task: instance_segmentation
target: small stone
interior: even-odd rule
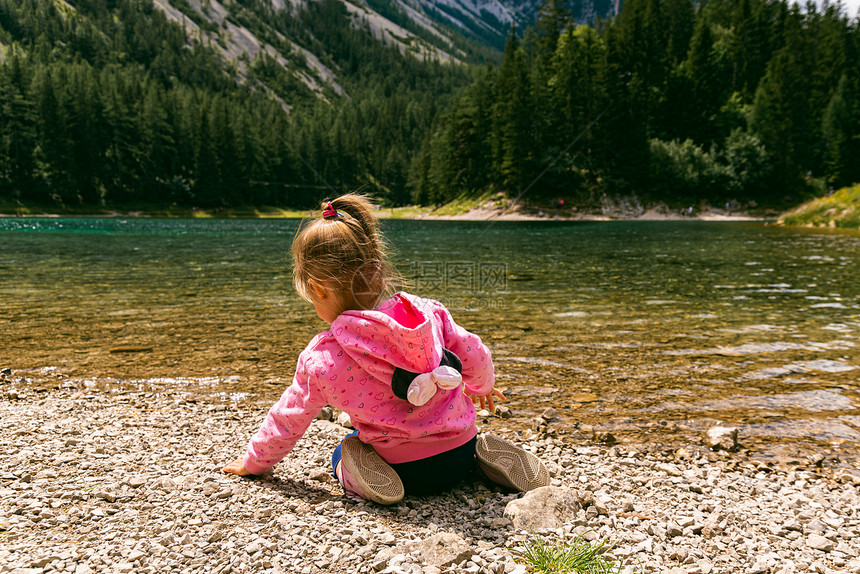
[[[807,545],[811,548],[825,552],[829,552],[835,549],[836,545],[832,540],[818,534],[810,534],[807,539]]]
[[[390,532],[384,532],[378,539],[381,544],[388,545],[393,545],[396,541],[395,536]]]
[[[336,423],[339,425],[346,428],[352,429],[354,428],[351,422],[350,416],[346,412],[342,412],[337,416]]]
[[[310,480],[318,482],[331,482],[333,479],[330,472],[322,469],[318,469],[310,472],[309,477]]]
[[[681,476],[682,472],[676,465],[669,463],[658,463],[656,466],[657,469],[667,473],[670,476],[676,477]]]
[[[666,533],[669,538],[680,536],[683,534],[683,530],[675,521],[669,520],[666,524]]]
[[[163,476],[158,478],[155,482],[156,486],[162,490],[170,492],[176,489],[176,484],[171,477]]]
[[[602,497],[594,497],[593,505],[596,509],[600,515],[608,515],[608,511],[609,499]]]
[[[750,574],[760,574],[768,572],[769,568],[768,561],[766,557],[762,556],[758,556],[753,564],[749,570]]]
[[[546,421],[549,422],[557,418],[558,417],[558,413],[556,409],[552,407],[548,407],[541,413],[540,417]]]
[[[317,415],[315,419],[320,420],[331,421],[334,417],[333,413],[333,409],[329,406],[324,406]]]
[[[723,528],[720,524],[721,517],[719,515],[715,516],[711,515],[705,522],[702,528],[702,536],[707,539],[710,539],[723,533]]]
[[[115,493],[108,491],[100,491],[94,494],[104,500],[111,503],[115,502],[117,497]]]
[[[679,562],[684,562],[688,555],[688,549],[682,546],[673,550],[669,555],[669,559],[675,560]]]
[[[60,559],[56,556],[50,555],[33,561],[30,566],[32,568],[45,568],[49,564],[54,561]]]
[[[381,561],[390,566],[402,562],[406,555],[416,555],[423,564],[442,569],[458,564],[473,557],[474,552],[472,546],[466,542],[463,538],[456,534],[448,532],[442,532],[417,541],[404,544],[388,549],[383,549],[377,556],[377,560]]]
[[[727,427],[717,426],[708,430],[706,434],[705,441],[706,446],[714,450],[736,451],[738,447],[738,429],[734,427]]]
[[[827,527],[819,520],[817,518],[812,520],[804,526],[804,531],[818,534],[823,535],[827,531]]]
[[[604,444],[608,446],[614,445],[617,441],[616,437],[611,433],[603,431],[597,432],[593,435],[593,441]]]
[[[503,419],[508,419],[512,417],[512,413],[511,409],[507,406],[497,405],[495,408],[495,415]]]
[[[128,486],[134,488],[138,488],[144,485],[148,481],[144,477],[138,476],[131,476],[127,481]]]

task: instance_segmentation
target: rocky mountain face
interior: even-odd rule
[[[389,0],[405,7],[409,6],[431,16],[435,22],[454,29],[467,36],[497,48],[502,48],[506,37],[512,25],[522,29],[534,23],[541,5],[541,0]],[[578,23],[590,23],[598,18],[616,14],[621,0],[569,0],[568,7]]]
[[[357,28],[364,28],[377,39],[417,58],[448,62],[470,62],[495,59],[502,49],[512,25],[521,30],[535,22],[542,0],[340,0]],[[258,0],[240,3],[235,0],[153,0],[154,4],[172,20],[182,25],[190,39],[203,40],[221,52],[224,58],[235,66],[238,79],[244,79],[247,66],[263,52],[289,70],[306,86],[321,99],[346,95],[336,71],[326,65],[327,56],[298,43],[278,29],[267,28],[265,19],[259,14],[298,11],[310,0]],[[590,22],[616,13],[619,0],[572,0],[568,6],[578,22]],[[248,21],[258,22],[258,27],[247,26]],[[294,61],[302,62],[300,66],[289,66]],[[244,17],[254,13],[254,18]]]

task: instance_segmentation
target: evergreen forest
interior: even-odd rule
[[[0,201],[62,206],[192,206],[204,208],[264,205],[305,208],[330,195],[361,187],[389,205],[438,204],[457,198],[501,193],[510,197],[588,205],[605,195],[634,195],[648,201],[721,203],[731,201],[781,206],[827,188],[860,181],[860,26],[838,5],[793,5],[781,0],[626,0],[617,18],[577,26],[563,2],[546,0],[533,27],[511,31],[502,55],[473,45],[468,63],[444,62],[403,52],[355,24],[340,0],[317,0],[292,10],[275,10],[267,0],[236,0],[233,19],[274,43],[288,41],[323,54],[344,90],[315,93],[297,78],[305,63],[297,57],[286,66],[263,53],[239,71],[204,39],[194,39],[146,0],[0,0]]]
[[[575,205],[593,203],[602,195],[635,195],[645,201],[722,205],[726,202],[775,206],[790,204],[810,194],[860,181],[860,30],[840,6],[793,5],[772,0],[627,0],[618,18],[591,26],[575,26],[560,2],[546,0],[536,25],[521,36],[511,32],[500,67],[488,67],[458,100],[419,151],[412,174],[413,192],[419,202],[432,203],[489,190],[533,198],[571,198]]]

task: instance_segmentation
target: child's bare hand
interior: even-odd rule
[[[243,459],[239,459],[230,463],[223,468],[221,472],[235,474],[239,476],[248,476],[252,474],[244,468]]]
[[[506,399],[502,392],[494,388],[488,395],[475,395],[467,393],[466,394],[476,406],[480,401],[480,409],[485,409],[485,406],[492,413],[495,411],[494,396],[504,402]]]

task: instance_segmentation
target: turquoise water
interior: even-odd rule
[[[846,459],[856,455],[860,438],[860,350],[859,233],[771,227],[756,223],[676,222],[502,222],[386,221],[382,224],[396,251],[394,259],[416,293],[445,301],[458,322],[480,334],[493,351],[499,386],[507,391],[516,416],[513,427],[552,405],[559,411],[562,425],[584,440],[590,437],[580,424],[611,432],[620,440],[686,444],[716,421],[740,426],[744,445],[755,452],[794,458],[818,448]],[[276,397],[291,378],[297,355],[324,325],[292,289],[287,251],[299,223],[292,220],[43,219],[0,219],[0,367],[9,367],[33,384],[60,376],[107,385],[152,389],[181,388],[189,392]]]

